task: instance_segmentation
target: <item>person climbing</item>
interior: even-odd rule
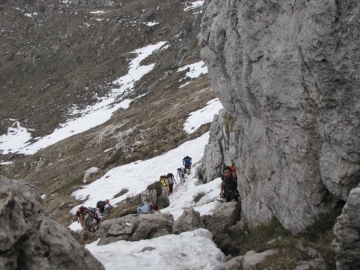
[[[173,191],[174,182],[177,186],[177,183],[173,174],[172,173],[168,173],[167,176],[168,181],[169,185],[169,192],[170,194],[174,192]]]
[[[222,179],[220,197],[226,199],[226,203],[233,200],[238,201],[238,198],[239,194],[237,188],[237,181],[236,170],[232,170],[230,167],[226,166],[223,169],[223,176],[220,178]]]
[[[109,203],[109,201],[107,198],[105,201],[101,201],[101,200],[97,202],[96,209],[97,207],[100,211],[100,213],[103,217],[105,213],[107,213],[108,208],[111,207]]]
[[[188,175],[190,175],[192,163],[192,158],[188,156],[186,156],[185,158],[184,156],[183,162],[184,168],[185,166],[185,173],[187,172]]]
[[[180,179],[180,183],[186,182],[185,181],[185,179],[184,174],[185,176],[184,168],[182,167],[180,168],[178,168],[177,171],[177,177],[181,178]]]
[[[89,209],[83,206],[79,207],[76,213],[76,215],[78,219],[78,221],[82,227],[83,231],[85,231],[87,230],[91,232],[95,232],[95,228],[92,225],[94,218],[94,216]]]
[[[168,196],[170,194],[169,191],[169,185],[168,180],[166,175],[161,175],[160,177],[160,181]]]
[[[150,214],[155,212],[155,211],[160,213],[160,211],[159,211],[157,206],[155,204],[155,206],[151,203],[148,204],[146,203],[142,204],[140,204],[137,208],[137,213],[140,214]]]

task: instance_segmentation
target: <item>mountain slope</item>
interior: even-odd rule
[[[127,54],[135,49],[161,41],[168,41],[168,48],[154,54],[142,61],[142,65],[155,63],[154,69],[135,83],[134,89],[118,99],[119,102],[125,98],[135,99],[127,110],[119,110],[106,123],[52,145],[30,156],[23,156],[10,153],[2,156],[2,160],[18,160],[13,164],[0,167],[0,174],[17,179],[23,179],[37,186],[42,194],[54,194],[44,206],[45,213],[66,226],[71,218],[67,210],[58,205],[75,203],[69,194],[80,187],[86,170],[92,167],[100,168],[97,178],[115,166],[125,164],[138,159],[147,159],[160,154],[202,134],[208,130],[209,125],[204,126],[190,136],[183,131],[183,125],[189,113],[205,106],[206,102],[215,97],[211,89],[207,76],[201,76],[196,79],[186,77],[186,71],[178,71],[179,67],[200,61],[196,37],[199,31],[200,18],[195,10],[183,11],[186,7],[183,3],[173,2],[165,4],[161,1],[148,1],[145,6],[139,1],[129,1],[120,6],[96,8],[92,6],[77,6],[58,3],[48,3],[44,11],[28,17],[25,15],[40,8],[38,4],[18,6],[11,3],[5,3],[2,7],[2,29],[6,29],[2,45],[1,71],[3,76],[1,93],[4,98],[1,105],[2,133],[11,123],[7,119],[11,117],[19,120],[21,124],[28,128],[34,128],[33,137],[46,135],[69,117],[68,113],[75,103],[80,109],[97,101],[97,97],[104,96],[117,86],[114,81],[127,73],[130,61],[134,56]],[[39,60],[26,62],[30,58]],[[157,24],[150,26],[149,21]],[[15,39],[15,35],[22,37]]]

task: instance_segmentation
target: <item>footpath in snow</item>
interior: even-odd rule
[[[216,246],[212,240],[212,236],[210,232],[204,229],[197,230],[176,235],[169,235],[151,239],[132,242],[126,241],[120,241],[106,245],[97,246],[97,241],[85,246],[94,256],[102,262],[107,270],[124,269],[180,269],[218,269],[225,259],[225,255]],[[182,159],[188,154],[193,160],[193,164],[201,160],[204,152],[204,148],[208,141],[209,133],[206,133],[199,138],[186,142],[178,147],[160,156],[144,161],[138,161],[112,169],[99,179],[72,194],[76,198],[80,200],[87,199],[82,205],[94,207],[98,200],[110,199],[110,203],[114,205],[129,196],[135,195],[145,190],[147,186],[159,180],[159,176],[170,172],[176,175],[176,169],[182,166]],[[173,215],[175,220],[182,214],[185,209],[192,207],[202,215],[207,214],[212,214],[215,208],[220,204],[217,199],[219,198],[221,180],[218,178],[206,184],[197,184],[195,173],[197,165],[192,170],[191,174],[187,176],[185,183],[179,185],[175,184],[174,193],[170,195],[170,206],[159,211],[163,213],[169,213]],[[184,125],[184,130],[191,133],[205,123],[210,122],[222,107],[218,100],[214,99],[208,103],[206,107],[191,114]],[[112,197],[125,187],[129,192],[117,198]],[[80,225],[76,221],[68,227],[73,230],[81,230]],[[198,202],[194,202],[194,196],[200,193],[205,194]],[[78,206],[70,211],[74,214]],[[180,179],[176,179],[178,184]]]

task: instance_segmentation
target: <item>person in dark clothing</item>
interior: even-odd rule
[[[220,197],[225,198],[227,203],[228,202],[233,200],[238,201],[238,194],[239,196],[237,189],[237,180],[236,173],[231,170],[230,167],[226,166],[223,169],[223,176],[220,178],[222,179],[221,186],[221,190]]]
[[[107,207],[105,206],[109,206],[109,200],[107,199],[104,201],[98,201],[96,207],[97,209],[98,207],[102,216],[106,213],[106,209]]]
[[[167,176],[168,181],[169,185],[169,193],[171,194],[173,191],[174,181],[177,186],[177,183],[173,174],[172,173],[168,173]]]
[[[192,162],[192,158],[188,156],[186,156],[185,158],[184,156],[183,163],[183,164],[185,168],[185,171],[189,176],[191,172]]]

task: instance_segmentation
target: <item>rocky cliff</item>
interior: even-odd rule
[[[307,1],[303,0],[229,1],[205,1],[201,33],[199,39],[202,47],[201,56],[208,66],[213,88],[226,109],[215,119],[211,129],[211,137],[203,159],[202,177],[207,181],[219,176],[222,163],[228,165],[233,162],[237,166],[238,182],[242,204],[241,208],[242,220],[249,225],[256,225],[274,216],[287,228],[296,233],[313,223],[320,214],[328,211],[341,201],[346,201],[350,191],[360,183],[360,136],[359,115],[360,55],[358,51],[360,25],[359,21],[360,3],[354,0]]]
[[[0,265],[0,269],[105,269],[102,265],[89,251],[79,244],[63,226],[48,218],[43,215],[41,199],[40,195],[35,187],[18,181],[12,181],[6,178],[0,177]]]

